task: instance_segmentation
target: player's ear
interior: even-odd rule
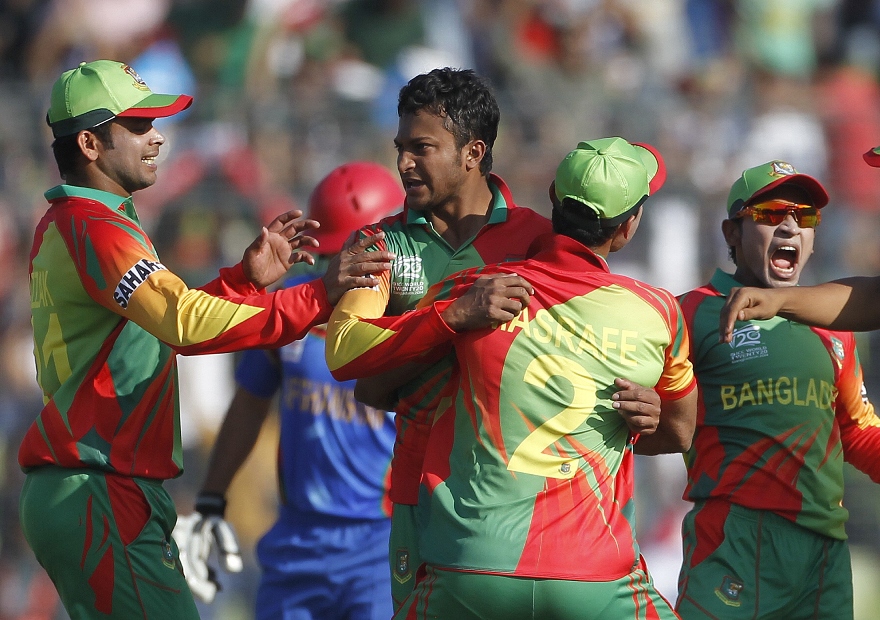
[[[482,160],[486,153],[487,147],[485,142],[477,139],[469,142],[464,148],[464,155],[465,165],[468,170],[479,167]]]
[[[742,229],[741,220],[736,220],[726,219],[722,221],[722,232],[728,246],[733,247],[739,247],[741,243],[742,233]]]
[[[76,137],[76,142],[81,152],[89,161],[93,161],[97,160],[99,153],[98,145],[101,141],[96,134],[88,130],[83,130],[78,133]]]

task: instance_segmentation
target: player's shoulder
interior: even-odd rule
[[[613,284],[629,292],[629,294],[650,306],[668,322],[678,320],[673,317],[680,315],[681,311],[680,305],[674,294],[666,289],[629,276],[618,274],[610,274],[609,284]]]
[[[535,232],[539,234],[543,232],[548,232],[553,228],[550,219],[529,207],[513,205],[508,207],[508,223],[525,224],[535,227]]]
[[[677,296],[677,300],[682,306],[686,305],[698,305],[708,298],[720,298],[721,294],[713,287],[709,284],[704,285],[690,290]]]
[[[86,219],[93,220],[96,216],[100,216],[97,222],[106,219],[127,219],[122,212],[118,212],[111,209],[106,205],[99,201],[91,198],[80,196],[63,196],[50,201],[50,211],[55,214],[56,218],[60,216],[67,218],[68,217],[79,220]]]
[[[848,348],[856,346],[856,337],[854,333],[849,331],[841,331],[812,326],[810,329],[824,339],[832,342],[836,341],[841,343]]]
[[[358,231],[362,234],[374,234],[378,232],[387,232],[401,229],[405,224],[406,220],[405,209],[391,214],[373,223],[361,227]]]

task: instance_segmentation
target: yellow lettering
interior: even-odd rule
[[[629,344],[629,339],[638,340],[638,332],[627,330],[621,330],[620,348],[621,350],[620,360],[622,364],[630,366],[636,366],[637,364],[636,360],[628,356],[628,353],[637,351],[637,344]]]
[[[786,405],[790,403],[792,399],[791,390],[787,388],[785,389],[781,389],[782,384],[790,385],[791,383],[790,379],[786,377],[781,377],[776,380],[775,392],[777,400],[779,404]]]
[[[597,357],[599,356],[599,351],[595,343],[596,339],[595,334],[593,330],[592,325],[586,324],[582,330],[580,342],[578,343],[577,354],[580,355],[584,350]]]
[[[576,331],[576,327],[572,319],[568,317],[562,317],[560,321],[557,325],[555,343],[556,348],[560,348],[562,341],[565,340],[566,346],[570,352],[575,353],[575,347],[573,341],[573,335]]]
[[[765,397],[769,405],[773,403],[773,380],[769,379],[765,385],[764,381],[759,379],[756,386],[757,394],[757,400],[758,404],[763,404]]]
[[[554,322],[552,317],[546,309],[540,309],[536,312],[535,321],[535,327],[532,333],[532,337],[537,341],[544,344],[549,343],[552,337],[552,326]]]
[[[793,390],[792,388],[793,396],[793,400],[794,398],[793,404],[800,406],[804,406],[806,401],[798,399],[798,395],[797,376],[793,380]]]
[[[525,332],[528,337],[531,337],[529,325],[528,307],[522,309],[520,313],[513,319],[509,323],[507,331],[512,332],[516,326]]]
[[[752,405],[756,404],[755,398],[752,391],[751,387],[748,383],[744,383],[741,388],[740,393],[739,404],[738,402],[740,408],[747,402]]]
[[[48,286],[48,273],[44,270],[39,270],[31,274],[30,285],[31,308],[48,307],[54,305]]]
[[[603,327],[602,348],[602,353],[603,359],[608,359],[608,352],[611,350],[618,349],[618,345],[611,341],[611,336],[616,336],[620,333],[618,329],[607,327]]]
[[[722,385],[721,388],[720,393],[723,409],[728,410],[737,406],[737,399],[735,386],[729,385]]]
[[[808,384],[807,395],[805,401],[806,404],[813,402],[816,407],[819,408],[819,402],[815,380],[811,378]]]
[[[824,409],[831,409],[833,401],[836,399],[837,391],[834,386],[822,380],[821,385],[821,402],[820,407]]]

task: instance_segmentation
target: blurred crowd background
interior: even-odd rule
[[[395,168],[396,92],[410,77],[438,66],[471,67],[493,83],[503,113],[493,169],[509,183],[517,202],[549,215],[547,189],[558,161],[582,139],[616,135],[658,146],[670,173],[665,188],[648,203],[639,237],[611,262],[612,268],[680,293],[705,282],[716,266],[731,268],[720,229],[728,189],[744,168],[779,157],[821,180],[833,196],[818,230],[817,250],[801,282],[809,284],[844,275],[880,273],[880,172],[864,165],[860,154],[880,143],[880,0],[1,0],[0,17],[0,620],[52,620],[65,618],[50,584],[23,541],[16,515],[22,476],[15,459],[20,439],[42,405],[32,358],[27,266],[34,225],[46,208],[42,193],[59,182],[45,118],[51,84],[61,72],[85,60],[108,58],[130,63],[156,92],[194,94],[196,103],[185,113],[156,123],[167,137],[157,185],[136,195],[137,209],[165,264],[195,287],[213,278],[219,267],[235,263],[262,223],[293,206],[303,207],[316,182],[339,163],[366,158]],[[247,559],[243,575],[223,577],[224,589],[202,617],[229,620],[250,619],[258,571],[253,559],[253,543],[275,518],[274,446],[278,426],[269,423],[254,455],[231,491],[228,516],[238,529]],[[168,484],[182,512],[188,512],[203,477],[208,450],[232,393],[232,355],[182,359],[181,374],[186,473]],[[680,456],[638,460],[641,542],[663,594],[675,598],[684,471]],[[850,467],[846,494],[859,618],[876,618],[880,602],[880,489]],[[873,334],[859,335],[869,397],[880,403],[880,340]]]

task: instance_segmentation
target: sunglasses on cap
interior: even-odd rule
[[[775,226],[782,223],[790,213],[801,228],[814,228],[821,222],[821,214],[819,209],[811,205],[805,205],[777,199],[754,204],[744,208],[735,214],[732,219],[738,219],[750,215],[755,223]]]

